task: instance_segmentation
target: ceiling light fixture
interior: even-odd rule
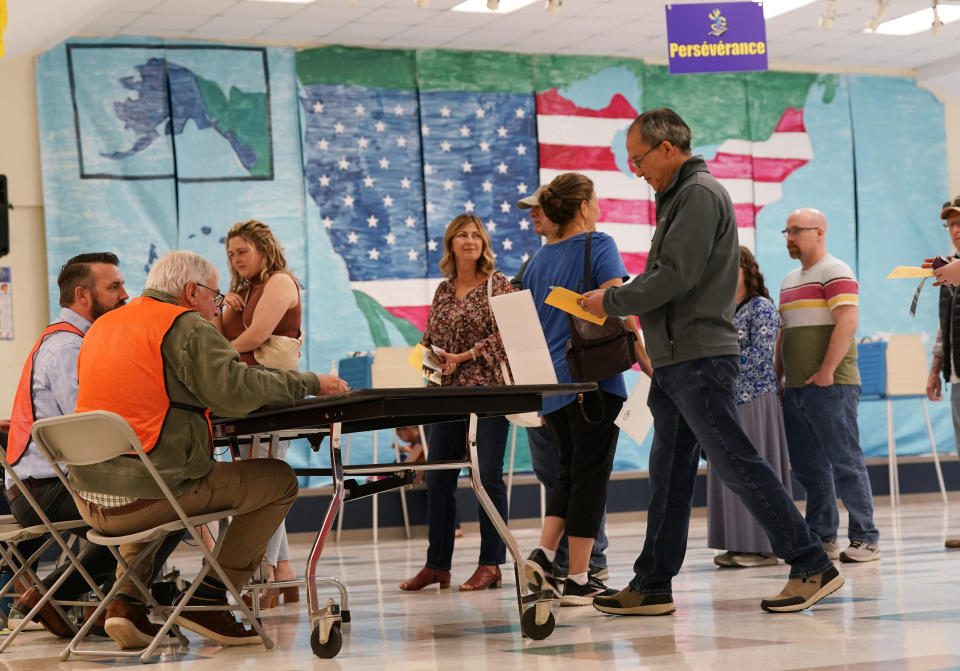
[[[877,34],[901,36],[913,35],[929,30],[935,35],[940,34],[945,25],[960,20],[960,4],[944,4],[938,0],[935,13],[933,3],[930,7],[888,20],[881,23],[876,32]]]
[[[932,5],[933,20],[931,26],[931,33],[934,35],[938,35],[942,33],[944,26],[944,22],[940,19],[938,11],[938,0],[933,0]]]
[[[545,9],[548,13],[553,14],[558,14],[562,6],[562,0],[547,0]]]
[[[415,3],[418,8],[426,8],[430,5],[430,0],[414,0]],[[355,2],[355,0],[350,0],[351,2]]]
[[[769,20],[777,16],[788,13],[805,6],[811,4],[817,0],[763,0],[763,9],[764,19]]]
[[[867,23],[867,28],[871,31],[876,32],[879,27],[882,18],[885,14],[890,4],[890,0],[877,0],[877,9],[875,15],[871,17]]]
[[[836,0],[826,0],[826,8],[824,13],[819,20],[819,25],[823,30],[828,31],[832,29],[836,16]]]
[[[452,11],[463,12],[486,13],[493,12],[499,14],[507,14],[518,10],[537,2],[537,0],[465,0],[450,9]]]
[[[252,0],[258,2],[285,2],[293,4],[309,4],[315,2],[315,0]],[[351,0],[349,1],[353,2],[356,0]]]

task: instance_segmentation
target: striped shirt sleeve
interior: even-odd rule
[[[837,277],[832,279],[825,281],[823,286],[824,296],[828,307],[832,310],[840,306],[849,305],[858,306],[858,283],[853,277]]]

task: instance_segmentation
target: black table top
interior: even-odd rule
[[[342,433],[348,433],[464,419],[471,413],[486,417],[541,410],[542,397],[589,392],[598,387],[592,383],[496,386],[465,386],[365,389],[301,400],[288,405],[265,406],[242,418],[212,418],[215,439],[220,442],[230,438],[273,431],[324,428],[340,421]]]

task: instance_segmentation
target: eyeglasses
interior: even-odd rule
[[[201,287],[210,291],[215,294],[214,303],[215,308],[220,308],[223,304],[226,296],[218,291],[200,283],[197,283],[197,286]]]
[[[630,160],[635,169],[641,169],[641,164],[648,155],[655,150],[662,144],[663,140],[656,143],[653,147],[639,157],[631,157]]]
[[[951,201],[944,202],[941,209],[945,209],[951,207],[960,207],[960,195]]]
[[[800,232],[808,230],[817,230],[819,227],[790,227],[792,228],[782,229],[781,234],[786,238],[794,236],[799,235]]]
[[[956,219],[953,221],[945,221],[941,224],[944,228],[949,229],[955,227],[960,227],[960,219]]]

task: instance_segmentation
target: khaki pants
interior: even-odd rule
[[[187,515],[192,516],[225,509],[234,509],[238,511],[231,521],[218,558],[227,576],[238,589],[249,580],[263,558],[268,541],[281,523],[297,497],[298,483],[292,468],[285,462],[277,459],[257,459],[248,461],[222,463],[215,462],[210,473],[177,499]],[[115,508],[104,508],[79,498],[78,507],[81,516],[95,529],[108,535],[122,535],[137,532],[177,519],[176,513],[165,499],[142,499],[128,505]],[[147,543],[133,543],[119,546],[119,552],[126,562],[131,563]],[[152,569],[152,558],[145,558],[138,566],[136,574],[148,585]],[[128,581],[119,592],[139,598],[139,590]]]

